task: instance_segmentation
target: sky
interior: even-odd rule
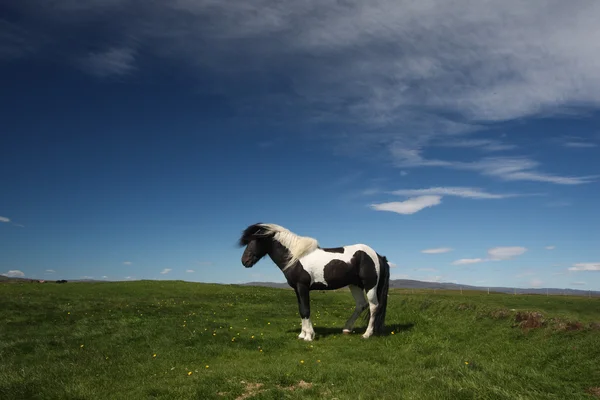
[[[484,286],[543,287],[600,290],[600,73],[600,1],[474,1],[305,1],[239,0],[227,1],[158,0],[142,3],[131,0],[46,1],[20,0],[0,4],[0,273],[9,276],[48,279],[178,279],[200,282],[235,283],[254,281],[285,281],[282,274],[268,258],[245,270],[236,242],[244,227],[256,222],[278,223],[298,234],[316,238],[324,248],[365,242],[392,262],[391,279],[413,279]]]

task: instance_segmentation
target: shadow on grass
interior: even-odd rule
[[[406,324],[395,324],[385,325],[384,332],[377,336],[391,336],[393,331],[394,334],[411,330],[414,326],[413,322]],[[317,325],[314,329],[316,336],[316,341],[320,337],[325,337],[333,335],[343,335],[342,331],[343,327],[318,327]],[[355,327],[350,335],[361,335],[366,331],[366,326],[362,327]],[[287,333],[298,332],[299,334],[299,329],[291,329],[286,331]]]

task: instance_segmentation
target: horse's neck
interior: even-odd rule
[[[283,269],[287,262],[289,258],[290,254],[288,250],[282,245],[278,241],[274,241],[271,247],[271,251],[269,253],[271,260],[281,269]]]

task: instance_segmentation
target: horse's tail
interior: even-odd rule
[[[377,289],[378,306],[375,311],[373,330],[374,334],[382,334],[384,330],[384,326],[387,306],[388,291],[389,287],[390,269],[387,259],[385,256],[378,255],[380,267]]]

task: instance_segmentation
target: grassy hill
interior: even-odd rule
[[[202,284],[173,281],[139,281],[135,282],[47,284],[18,283],[0,286],[0,399],[318,399],[591,399],[600,394],[600,298],[490,294],[473,291],[410,290],[392,289],[390,293],[386,335],[365,340],[359,336],[365,325],[361,323],[353,335],[341,335],[341,329],[354,304],[348,291],[312,292],[312,315],[318,340],[309,343],[296,339],[300,326],[295,296],[288,290],[262,287]]]

